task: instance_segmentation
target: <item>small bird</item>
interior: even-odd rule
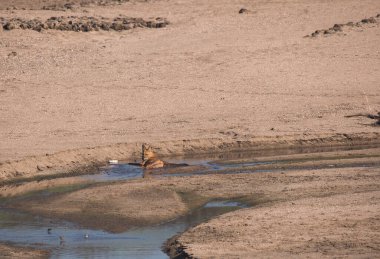
[[[90,236],[86,233],[84,236],[85,239],[88,239],[89,237]]]
[[[47,231],[48,234],[51,234],[52,229],[50,228],[48,228]]]

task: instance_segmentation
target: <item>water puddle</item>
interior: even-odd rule
[[[84,179],[101,182],[125,180],[155,176],[184,176],[221,173],[229,174],[234,173],[247,173],[270,172],[293,170],[308,170],[330,168],[380,166],[380,150],[377,148],[372,149],[367,146],[363,147],[361,146],[357,147],[340,147],[340,149],[326,148],[294,150],[278,150],[276,155],[269,151],[262,153],[236,153],[220,158],[222,156],[199,159],[195,158],[166,160],[171,163],[185,163],[190,166],[147,170],[140,167],[124,163],[108,166],[103,168],[100,174],[96,174],[83,176]],[[362,150],[362,152],[356,152]]]
[[[9,242],[24,246],[50,250],[52,258],[106,258],[110,257],[117,258],[168,258],[167,254],[161,251],[162,247],[166,240],[175,235],[184,231],[188,228],[227,212],[246,207],[244,204],[234,201],[212,201],[184,216],[163,224],[155,226],[135,229],[122,233],[115,234],[97,230],[86,229],[80,228],[71,223],[63,221],[57,221],[8,210],[0,210],[0,241]]]

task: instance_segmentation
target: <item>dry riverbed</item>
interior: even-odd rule
[[[111,159],[133,162],[140,159],[141,143],[150,142],[161,156],[204,156],[210,153],[228,153],[269,149],[380,144],[380,134],[377,114],[380,110],[380,52],[379,21],[380,0],[297,1],[163,0],[16,0],[0,2],[0,190],[1,206],[57,219],[69,220],[82,226],[114,232],[161,223],[186,214],[212,199],[238,199],[252,206],[214,219],[198,226],[173,239],[167,246],[170,253],[203,258],[214,257],[380,257],[379,192],[380,188],[379,149],[367,151],[339,151],[317,155],[254,156],[254,161],[262,164],[240,168],[225,168],[211,174],[184,176],[163,176],[177,171],[146,171],[143,179],[113,182],[95,182],[79,175],[95,173]],[[0,244],[0,256],[17,257],[46,257],[43,251],[16,247],[8,244]],[[215,156],[215,165],[224,166],[225,155]],[[192,170],[202,170],[201,166],[180,170],[184,175]],[[42,198],[41,191],[48,190],[50,194]],[[265,164],[276,159],[281,162]]]

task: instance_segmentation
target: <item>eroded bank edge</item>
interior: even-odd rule
[[[0,162],[0,186],[27,181],[37,180],[86,174],[90,172],[96,172],[102,166],[106,165],[107,161],[113,159],[121,160],[138,161],[141,155],[141,142],[135,142],[131,143],[121,143],[105,146],[76,149],[58,152],[57,153],[27,157],[20,160]],[[311,135],[306,136],[302,135],[276,136],[252,137],[241,139],[230,139],[216,138],[153,142],[151,144],[162,157],[186,156],[233,152],[266,150],[275,149],[316,147],[341,146],[380,145],[380,132],[373,132],[371,133],[337,134]]]

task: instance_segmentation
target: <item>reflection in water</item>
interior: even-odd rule
[[[258,154],[252,153],[229,153],[228,157],[238,157],[241,159],[229,160],[228,159],[218,160],[206,159],[198,160],[194,158],[185,160],[166,160],[171,163],[186,163],[190,166],[172,167],[149,170],[140,167],[127,164],[121,164],[113,165],[103,168],[102,173],[83,176],[86,179],[99,182],[125,180],[146,177],[183,176],[198,175],[218,173],[229,174],[248,173],[267,172],[271,172],[289,170],[308,170],[334,167],[338,168],[351,167],[378,166],[380,165],[379,161],[370,162],[360,161],[348,163],[342,163],[343,159],[347,159],[355,158],[355,155],[346,154],[346,156],[334,155],[336,156],[320,156],[324,152],[338,150],[332,147],[328,148],[324,148],[289,149],[270,151]],[[302,157],[298,156],[291,156],[287,158],[281,158],[280,154],[297,154],[302,151],[303,153],[316,152],[323,152],[321,153],[315,153],[315,156]],[[364,148],[368,148],[370,146],[351,146],[349,147],[339,147],[339,150],[352,150]],[[371,153],[367,154],[363,153],[356,158],[371,158],[379,155]],[[312,161],[322,161],[327,160],[332,162],[314,163],[306,163]],[[272,153],[277,151],[277,156],[265,157],[267,155]],[[258,162],[258,158],[265,156]]]
[[[133,229],[124,233],[114,234],[98,230],[82,229],[69,222],[59,222],[39,217],[30,216],[30,215],[7,210],[0,211],[0,241],[8,241],[17,244],[51,250],[53,258],[103,258],[107,257],[120,258],[167,258],[167,255],[161,251],[161,247],[166,240],[175,235],[184,231],[190,227],[221,214],[244,207],[246,205],[233,201],[213,201],[187,215],[167,223],[151,227]]]

